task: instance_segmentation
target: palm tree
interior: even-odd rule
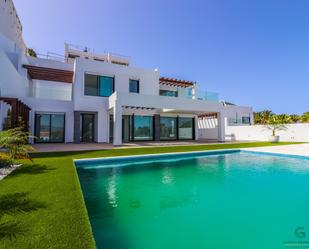
[[[273,113],[271,110],[266,110],[259,112],[255,112],[254,114],[254,118],[255,124],[261,124],[265,125],[269,123],[270,118]]]
[[[304,123],[309,123],[309,112],[304,112],[301,117],[301,122]]]
[[[277,117],[277,118],[281,124],[286,124],[291,123],[291,117],[289,115],[285,114],[280,114],[275,116]]]
[[[290,119],[288,115],[284,114],[278,115],[272,114],[270,117],[268,124],[265,127],[270,130],[272,131],[272,136],[274,137],[276,136],[276,132],[282,130],[286,130],[288,129],[286,125],[287,124],[290,122]]]
[[[295,114],[291,114],[290,117],[291,122],[294,123],[298,123],[300,121],[301,117],[299,115]]]
[[[15,128],[4,131],[0,131],[0,148],[4,149],[4,153],[7,155],[10,160],[21,159],[30,159],[29,153],[27,152],[32,151],[33,151],[33,147],[29,145],[28,144],[28,139],[31,137],[28,132],[25,132],[23,127],[17,127],[19,128]]]

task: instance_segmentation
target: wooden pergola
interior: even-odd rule
[[[190,87],[194,86],[195,82],[191,81],[181,80],[173,78],[161,77],[160,76],[159,82],[160,80],[160,84],[165,85],[178,87],[182,87],[187,88],[185,87]]]
[[[22,121],[22,123],[24,127],[24,128],[27,132],[29,128],[29,120],[30,112],[31,108],[21,101],[19,99],[15,98],[4,97],[0,97],[0,100],[4,101],[6,103],[11,106],[11,127],[9,128],[15,128],[20,126],[20,121]]]
[[[73,83],[73,77],[74,71],[59,69],[42,67],[30,65],[25,65],[24,63],[23,67],[26,68],[31,79],[43,80],[50,81],[54,81],[66,83]]]

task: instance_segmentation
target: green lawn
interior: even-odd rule
[[[292,143],[280,143],[276,144],[265,142],[260,142],[256,143],[222,144],[179,146],[117,149],[96,151],[70,152],[46,153],[37,153],[33,154],[33,162],[26,162],[24,165],[2,181],[0,181],[0,248],[66,248],[81,249],[95,248],[95,244],[92,236],[91,229],[81,191],[77,174],[72,159],[82,158],[133,155],[190,151],[223,149],[242,148],[291,144]]]

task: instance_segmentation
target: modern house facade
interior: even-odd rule
[[[91,142],[121,144],[125,142],[148,141],[199,140],[208,136],[199,132],[208,119],[215,120],[212,127],[208,127],[212,140],[225,141],[225,128],[228,122],[243,123],[249,125],[253,123],[253,115],[252,108],[233,105],[220,102],[216,94],[200,93],[195,82],[176,79],[161,76],[159,70],[144,69],[133,66],[129,57],[109,53],[101,54],[92,52],[88,49],[66,44],[64,56],[50,53],[44,58],[26,56],[26,47],[22,39],[22,27],[16,30],[16,37],[0,26],[0,90],[0,129],[10,126],[16,126],[21,122],[27,124],[27,128],[36,136],[35,143],[86,143]],[[10,12],[14,10],[11,0],[1,1],[2,10],[7,9],[7,18],[1,17],[9,26],[12,21]],[[15,18],[19,21],[18,16],[14,13]]]

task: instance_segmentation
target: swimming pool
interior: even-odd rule
[[[184,153],[178,154],[115,158],[98,160],[81,160],[75,161],[87,209],[96,243],[98,248],[116,249],[168,249],[209,248],[213,249],[222,248],[252,249],[273,248],[287,248],[295,243],[304,243],[309,240],[309,159],[303,158],[253,153],[235,150],[216,152]]]

